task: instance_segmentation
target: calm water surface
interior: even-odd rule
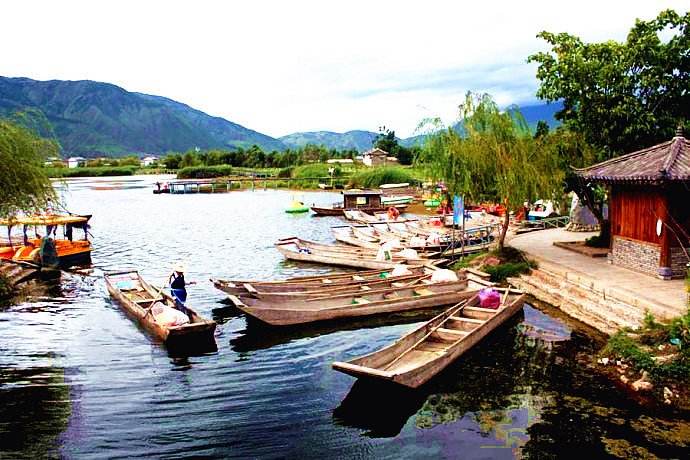
[[[66,204],[71,211],[93,214],[94,268],[89,276],[65,275],[58,288],[0,312],[0,458],[68,457],[73,458],[107,458],[207,456],[221,457],[494,458],[576,456],[590,450],[595,457],[616,456],[627,458],[650,454],[662,457],[686,457],[690,433],[687,422],[645,413],[586,367],[590,354],[602,345],[596,335],[552,310],[529,307],[475,349],[417,392],[359,382],[330,368],[331,362],[370,352],[402,335],[425,318],[411,315],[283,331],[269,331],[246,321],[208,281],[209,277],[272,278],[327,272],[329,268],[285,262],[271,244],[277,239],[294,235],[331,242],[329,226],[341,222],[337,219],[284,214],[293,192],[260,190],[211,195],[152,195],[151,176],[121,179],[77,179],[62,187]],[[199,283],[189,288],[191,305],[218,322],[217,352],[191,357],[174,357],[138,329],[109,298],[101,276],[102,270],[137,268],[153,283],[162,283],[176,260],[186,261],[189,279]],[[327,204],[338,199],[337,193],[302,193],[305,203]]]

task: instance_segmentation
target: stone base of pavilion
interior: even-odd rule
[[[555,246],[553,242],[582,241],[597,233],[572,233],[560,228],[519,235],[511,239],[508,244],[525,252],[539,263],[539,268],[530,274],[510,279],[511,283],[538,299],[561,309],[571,316],[607,334],[612,334],[622,327],[638,328],[647,310],[660,320],[667,320],[684,314],[688,308],[688,297],[684,280],[662,280],[652,276],[613,265],[605,258],[593,258]]]

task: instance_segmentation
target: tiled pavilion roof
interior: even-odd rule
[[[647,148],[605,161],[586,168],[574,170],[580,177],[597,182],[612,183],[659,183],[670,181],[690,182],[690,141],[684,137],[680,128],[672,140]]]

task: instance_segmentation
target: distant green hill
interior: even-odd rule
[[[377,134],[373,132],[358,130],[354,130],[343,133],[339,133],[326,131],[308,132],[299,132],[278,138],[288,147],[295,148],[306,146],[308,144],[319,145],[323,145],[330,149],[344,150],[351,149],[355,149],[361,152],[370,149]]]
[[[111,84],[89,81],[38,81],[26,78],[12,78],[0,77],[0,115],[18,120],[45,136],[57,139],[66,155],[96,156],[103,154],[116,155],[152,153],[159,154],[171,151],[183,151],[197,147],[202,149],[217,148],[247,147],[256,144],[268,151],[285,149],[285,145],[278,140],[218,117],[213,117],[181,103],[162,97],[130,92]]]
[[[293,148],[306,146],[307,144],[322,145],[330,149],[356,149],[361,152],[370,149],[377,134],[369,131],[357,130],[340,133],[326,131],[308,132],[299,132],[278,138],[287,146]],[[555,113],[562,109],[562,104],[558,102],[549,104],[540,104],[520,107],[521,112],[529,126],[534,130],[539,120],[546,121],[552,129],[561,124],[554,117]],[[418,135],[398,140],[400,144],[406,147],[410,147],[422,144],[426,135]]]

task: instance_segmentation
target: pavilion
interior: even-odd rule
[[[609,213],[611,228],[611,242],[609,260],[614,264],[667,279],[684,277],[687,272],[688,256],[690,245],[690,143],[680,127],[674,138],[669,141],[596,164],[587,168],[576,170],[576,174],[587,181],[607,186],[609,191]]]

